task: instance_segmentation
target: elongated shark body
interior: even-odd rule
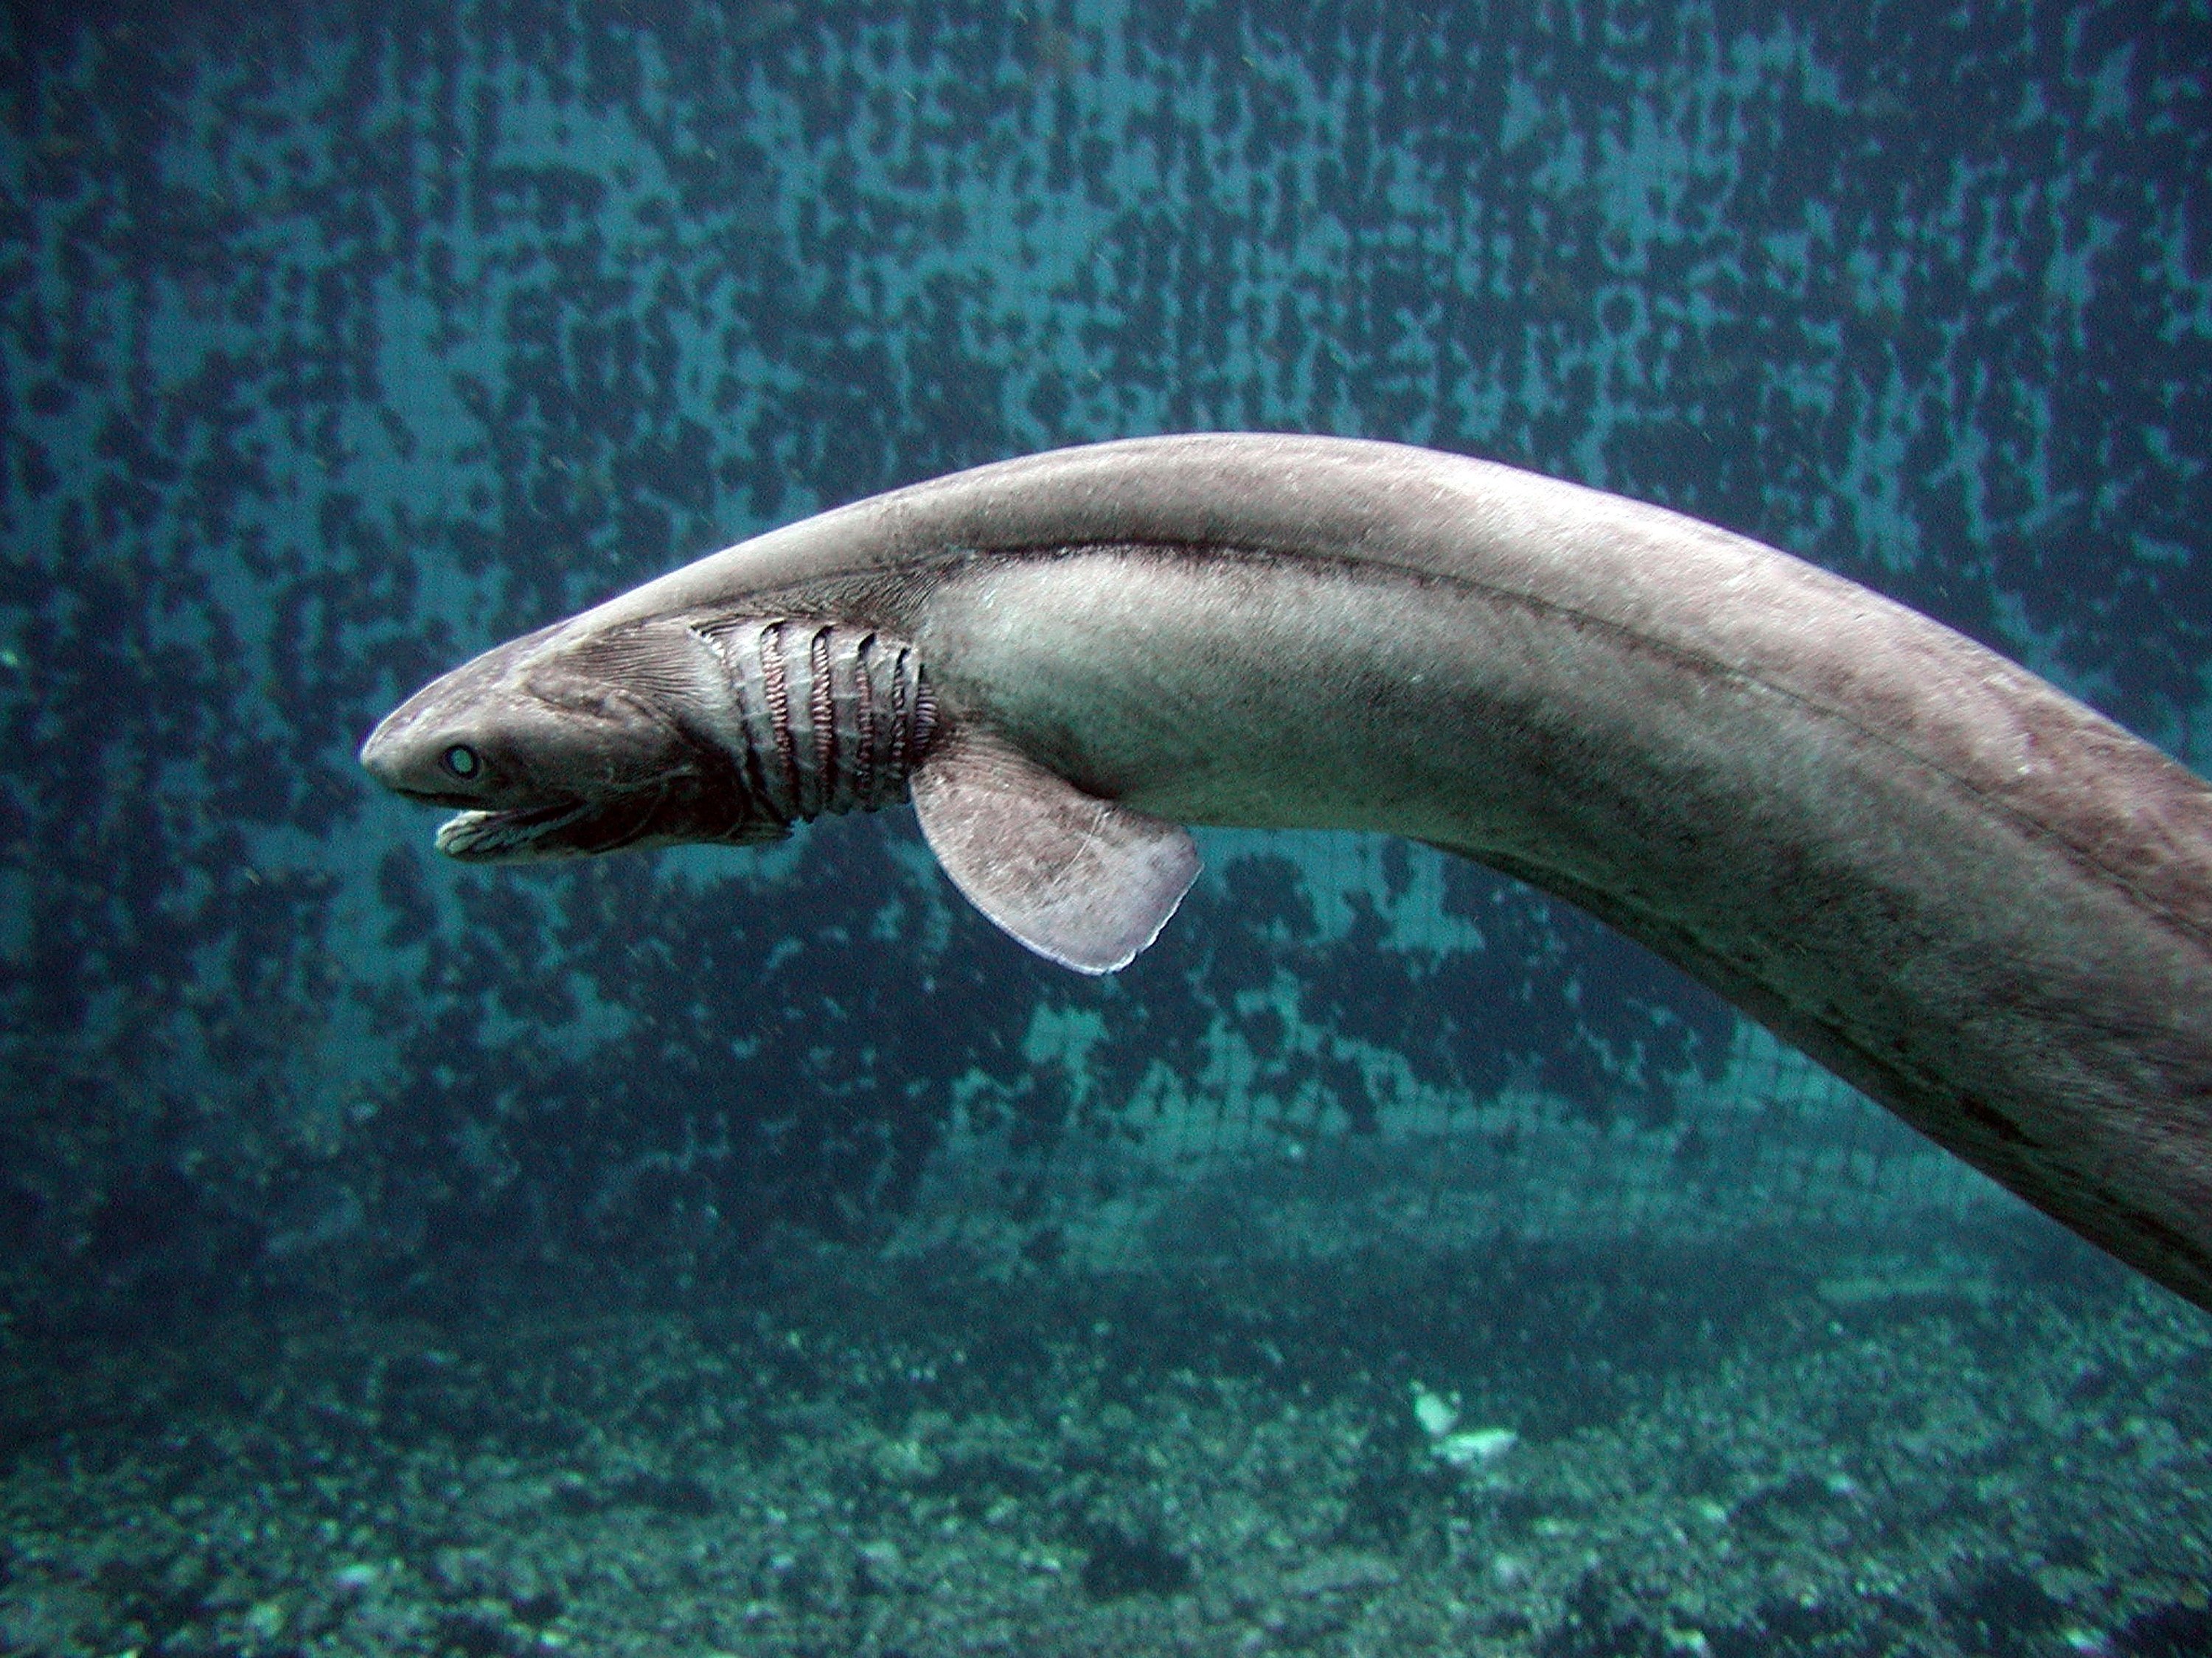
[[[1117,969],[1156,937],[1197,871],[1185,823],[1387,829],[1466,855],[1573,902],[1661,955],[2028,1200],[2199,1306],[2212,1310],[2212,786],[2041,679],[1925,617],[1766,545],[1658,508],[1489,463],[1398,446],[1322,438],[1220,434],[1133,440],[1034,455],[895,491],[762,535],[481,657],[419,691],[369,737],[362,762],[402,793],[461,810],[439,838],[458,857],[541,858],[687,841],[764,841],[815,814],[911,799],[948,875],[990,918],[1034,949],[1085,971]]]

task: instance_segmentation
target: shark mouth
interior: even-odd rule
[[[439,851],[459,860],[482,862],[514,861],[580,855],[600,847],[577,845],[572,832],[597,814],[592,802],[570,800],[544,806],[495,811],[476,810],[464,811],[446,821],[438,829],[435,842]]]
[[[448,856],[469,862],[516,862],[588,856],[633,847],[649,847],[699,840],[749,846],[780,839],[790,833],[787,823],[755,821],[731,811],[731,803],[709,791],[704,794],[679,778],[595,799],[566,799],[543,805],[501,810],[467,810],[447,820],[437,831],[436,847]]]
[[[461,812],[441,825],[435,838],[438,850],[455,859],[472,862],[517,862],[592,855],[684,838],[684,823],[663,822],[670,803],[668,789],[655,787],[617,796],[611,800],[563,800],[544,805],[496,811],[477,810]]]

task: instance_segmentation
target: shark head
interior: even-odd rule
[[[873,810],[907,799],[909,775],[935,734],[935,704],[911,647],[868,628],[777,616],[628,618],[600,627],[565,623],[499,647],[426,686],[386,718],[366,740],[359,757],[373,776],[410,799],[460,810],[438,832],[440,850],[469,861],[521,861],[700,841],[747,845],[782,839],[793,823],[828,813]]]
[[[713,641],[678,620],[657,619],[599,633],[551,627],[490,651],[425,686],[375,727],[360,750],[361,763],[380,782],[411,800],[459,810],[438,831],[439,849],[459,859],[484,862],[545,859],[699,840],[750,844],[782,838],[790,824],[745,775],[743,748],[731,745],[729,679]]]

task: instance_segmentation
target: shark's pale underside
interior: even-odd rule
[[[1573,902],[1660,954],[2033,1203],[2203,1308],[2212,1309],[2212,787],[2034,675],[1911,610],[1765,545],[1659,508],[1482,461],[1402,446],[1328,438],[1216,434],[1141,440],[1042,453],[896,490],[763,534],[477,658],[416,694],[368,738],[362,762],[401,793],[459,810],[438,844],[462,859],[534,859],[687,841],[762,842],[816,815],[911,800],[947,875],[990,919],[1036,950],[1086,972],[1117,969],[1157,936],[1197,871],[1185,823],[1385,829],[1462,853]]]

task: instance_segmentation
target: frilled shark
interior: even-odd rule
[[[1082,972],[1114,971],[1155,938],[1198,872],[1187,823],[1389,830],[1477,860],[1571,902],[1671,962],[1971,1163],[2199,1307],[2212,1309],[2212,786],[2042,679],[1923,616],[1770,546],[1663,509],[1495,464],[1414,447],[1312,436],[1210,434],[1144,439],[1039,453],[902,489],[764,533],[478,657],[416,693],[368,737],[363,765],[407,798],[457,810],[437,844],[465,860],[536,859],[691,841],[763,843],[817,816],[912,802],[928,843],[958,890],[1021,944]]]

